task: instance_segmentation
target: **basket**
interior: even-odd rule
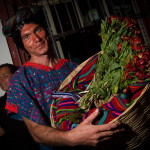
[[[125,136],[122,137],[122,143],[125,147],[125,149],[134,149],[139,146],[143,143],[149,140],[150,136],[150,84],[147,84],[141,94],[139,98],[117,118],[111,121],[111,123],[118,121],[119,121],[129,126],[130,128],[130,130],[126,132]]]
[[[129,127],[124,136],[121,137],[121,143],[118,145],[121,145],[122,148],[119,149],[127,149],[131,150],[134,149],[139,146],[143,143],[150,139],[150,84],[148,83],[143,90],[141,94],[135,102],[123,112],[120,116],[110,122],[112,123],[118,121],[119,121],[128,126]],[[64,81],[61,85],[59,89],[63,88],[64,86],[68,84],[71,80],[83,67],[88,61],[90,59],[95,56],[95,55],[85,61],[74,70]],[[50,112],[51,116],[50,115],[51,121],[52,128],[53,127],[55,127],[53,118],[52,113],[53,112]],[[51,111],[53,110],[51,109],[50,109]]]

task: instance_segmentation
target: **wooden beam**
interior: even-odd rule
[[[12,37],[8,37],[6,38],[10,52],[13,62],[13,64],[17,66],[21,66],[22,64],[18,50],[14,42],[13,41]],[[7,1],[1,0],[0,1],[0,18],[3,26],[4,24],[8,18],[14,14],[13,9],[8,3],[5,2]]]

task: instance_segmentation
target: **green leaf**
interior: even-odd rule
[[[117,93],[118,89],[118,83],[117,83],[120,79],[120,74],[121,76],[120,72],[120,69],[118,70],[112,75],[113,77],[112,88],[113,86],[113,93]]]
[[[120,64],[118,64],[114,62],[115,63],[111,64],[110,69],[110,71],[112,71],[116,69],[121,67]]]
[[[99,87],[98,92],[100,95],[106,97],[107,95],[107,94],[104,89],[103,89]]]

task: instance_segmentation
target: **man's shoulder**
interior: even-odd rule
[[[22,67],[21,65],[13,75],[11,79],[11,81],[14,80],[16,82],[22,80],[23,76],[24,78],[28,73],[29,72],[25,65],[22,65]]]

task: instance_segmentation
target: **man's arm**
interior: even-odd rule
[[[35,123],[32,121],[28,119],[23,117],[29,131],[36,142],[43,144],[54,146],[75,146],[79,145],[92,146],[97,146],[97,144],[103,141],[108,140],[116,133],[120,132],[124,129],[120,129],[118,128],[120,124],[121,123],[115,122],[117,123],[113,123],[102,125],[92,125],[92,121],[95,119],[99,112],[96,109],[91,115],[75,128],[69,131],[62,131],[55,129],[51,127],[46,126]]]

